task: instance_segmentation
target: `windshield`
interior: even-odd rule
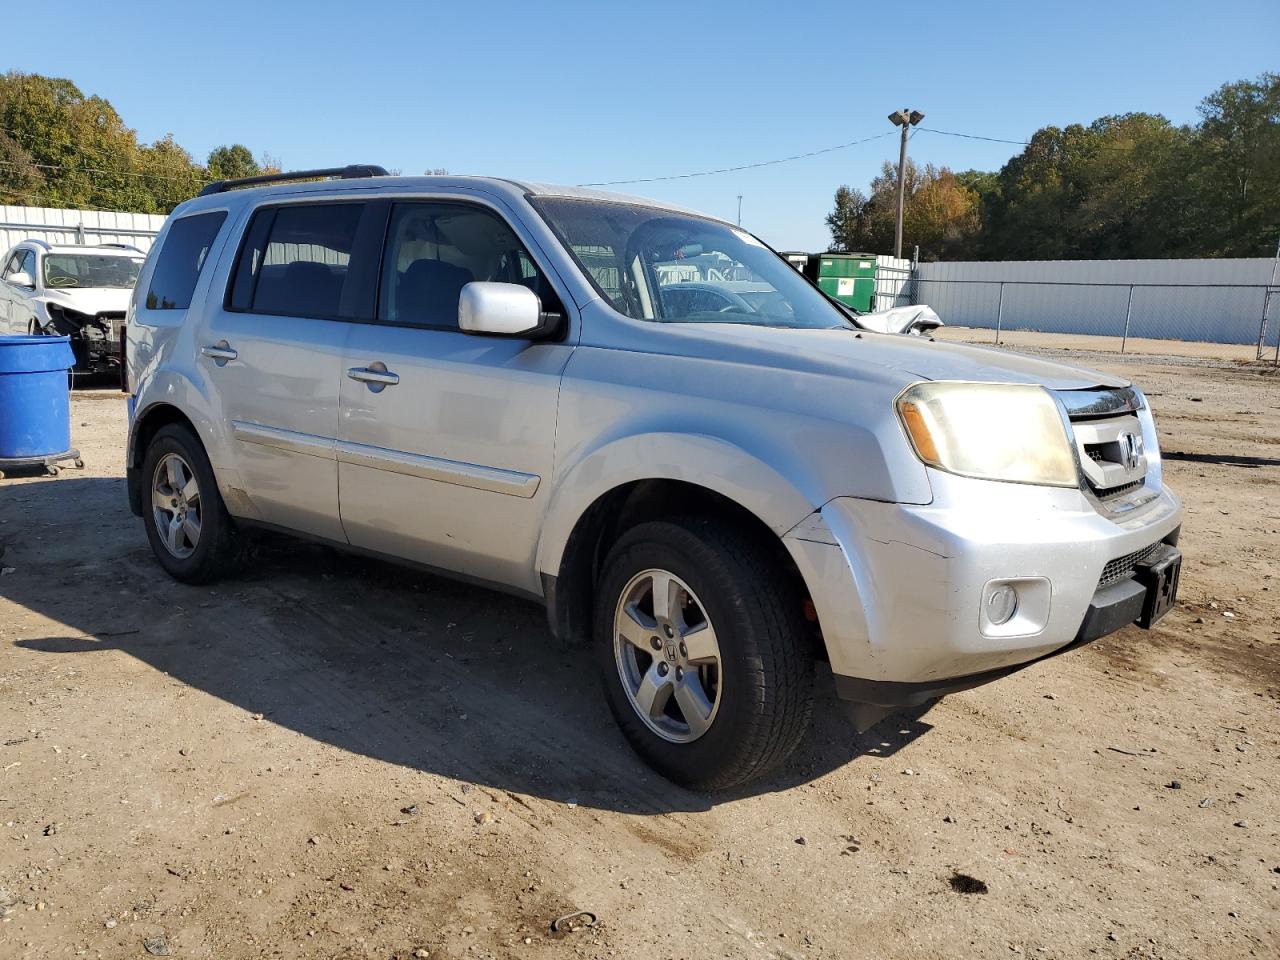
[[[52,253],[45,256],[43,263],[44,283],[47,288],[131,288],[135,285],[143,262],[141,258],[85,254],[64,254]]]
[[[630,204],[561,198],[535,198],[531,200],[600,292],[620,312],[635,319],[669,322],[734,323],[803,328],[829,328],[850,326],[841,312],[791,266],[752,235],[731,226],[693,216]]]

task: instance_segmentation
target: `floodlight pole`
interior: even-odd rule
[[[738,208],[737,219],[737,225],[741,227],[741,221],[742,203],[743,195],[737,195]]]
[[[901,128],[900,156],[898,168],[897,203],[894,256],[901,260],[903,237],[903,225],[905,201],[905,168],[910,127],[917,125],[925,117],[922,112],[904,108],[889,115],[887,119]]]

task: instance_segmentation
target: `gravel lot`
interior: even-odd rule
[[[1083,354],[1084,362],[1131,376],[1149,391],[1169,456],[1166,475],[1187,503],[1181,605],[1152,633],[1134,629],[855,736],[825,685],[809,745],[778,777],[749,791],[711,798],[676,789],[645,771],[614,730],[587,658],[552,642],[538,606],[282,538],[261,543],[249,574],[210,589],[179,586],[161,574],[123,497],[124,401],[109,389],[76,392],[73,437],[88,463],[84,471],[0,481],[0,838],[0,957],[398,957],[848,958],[1277,957],[1280,949],[1280,377],[1272,366],[1206,360]],[[598,915],[597,926],[551,935],[551,920],[579,909]]]

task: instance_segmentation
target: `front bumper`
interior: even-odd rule
[[[1155,500],[1119,521],[1101,516],[1079,491],[967,479],[930,472],[936,498],[930,505],[917,506],[844,498],[833,500],[783,538],[811,592],[840,696],[863,703],[902,707],[993,680],[1036,660],[1111,633],[1139,617],[1145,590],[1129,578],[1103,585],[1108,562],[1140,552],[1156,543],[1175,543],[1181,520],[1181,504],[1164,488]],[[1019,612],[1005,625],[993,625],[981,610],[994,584],[1013,584],[1021,597]]]

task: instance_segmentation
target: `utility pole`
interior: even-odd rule
[[[900,158],[898,168],[898,180],[897,207],[894,256],[901,260],[902,252],[902,239],[905,199],[905,169],[909,128],[915,126],[925,117],[922,112],[904,108],[889,115],[888,120],[901,128]]]
[[[740,228],[741,224],[742,204],[743,195],[737,195],[738,207],[737,220],[737,224]]]

